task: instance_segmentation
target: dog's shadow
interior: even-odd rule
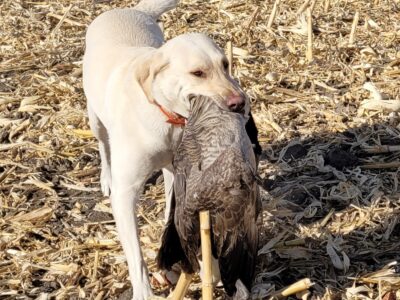
[[[352,128],[339,133],[323,132],[302,140],[291,140],[268,145],[264,151],[260,161],[260,175],[264,177],[262,196],[263,204],[263,218],[260,236],[260,248],[257,271],[253,292],[262,298],[271,288],[277,290],[304,278],[310,278],[315,284],[311,291],[319,296],[325,295],[328,287],[330,293],[339,295],[354,284],[355,279],[382,268],[388,263],[399,258],[400,234],[400,202],[398,180],[400,149],[400,137],[398,129],[387,123]]]

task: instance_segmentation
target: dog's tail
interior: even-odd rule
[[[141,11],[149,15],[154,19],[156,20],[164,13],[176,7],[179,1],[180,0],[141,0],[133,9]]]

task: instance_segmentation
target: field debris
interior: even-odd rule
[[[264,150],[259,169],[263,182],[263,212],[259,259],[252,295],[258,299],[266,299],[276,292],[304,278],[309,278],[314,284],[308,291],[297,295],[298,299],[400,299],[400,175],[400,47],[400,5],[398,1],[280,0],[259,1],[229,0],[214,1],[182,0],[177,9],[161,17],[167,39],[185,32],[207,32],[223,49],[230,41],[232,52],[232,73],[249,95]],[[44,1],[2,0],[0,7],[0,299],[129,299],[131,291],[125,258],[118,240],[109,199],[101,196],[99,180],[100,162],[96,141],[89,130],[82,84],[82,60],[85,32],[89,23],[102,12],[115,7],[128,7],[137,2],[124,0],[103,1]],[[162,178],[155,175],[146,187],[138,210],[143,253],[152,274],[151,282],[158,296],[167,296],[172,288],[167,277],[154,265],[163,225],[164,200]],[[188,298],[199,299],[200,280],[195,276],[188,292]],[[221,298],[221,289],[217,288],[214,296]]]
[[[399,112],[400,110],[400,99],[391,100],[387,99],[383,100],[383,96],[371,82],[366,82],[363,86],[363,88],[371,92],[372,98],[367,99],[361,102],[360,110],[361,109],[391,112]]]

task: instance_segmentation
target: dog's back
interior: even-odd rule
[[[132,8],[115,9],[105,12],[96,18],[89,26],[86,35],[87,47],[103,45],[114,46],[146,47],[159,47],[163,42],[162,33],[156,22],[159,17],[165,12],[174,8],[177,4],[179,0],[142,0],[139,4]]]
[[[131,58],[136,56],[138,51],[143,51],[143,47],[159,48],[164,42],[163,34],[156,21],[161,14],[177,6],[178,0],[142,0],[138,5],[132,8],[115,9],[105,12],[96,18],[89,26],[86,35],[86,47],[83,62],[83,82],[85,93],[88,99],[88,103],[102,103],[105,95],[106,84],[114,69]]]

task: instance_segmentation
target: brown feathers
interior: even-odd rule
[[[198,97],[193,100],[192,111],[183,135],[182,141],[177,150],[174,159],[175,176],[174,187],[175,202],[172,206],[171,216],[163,236],[163,242],[158,259],[159,265],[165,268],[169,268],[177,261],[181,262],[182,267],[185,272],[192,273],[199,270],[198,257],[200,243],[199,236],[199,224],[198,213],[202,210],[209,210],[211,216],[213,257],[218,258],[222,281],[228,295],[232,296],[236,290],[235,283],[239,278],[249,290],[254,272],[258,238],[258,233],[256,222],[259,197],[255,179],[256,165],[253,149],[245,129],[245,119],[242,115],[225,111],[218,107],[217,102],[210,98]],[[171,238],[171,234],[175,229],[181,243],[176,243],[176,237]],[[174,253],[175,259],[167,261],[167,252]]]

